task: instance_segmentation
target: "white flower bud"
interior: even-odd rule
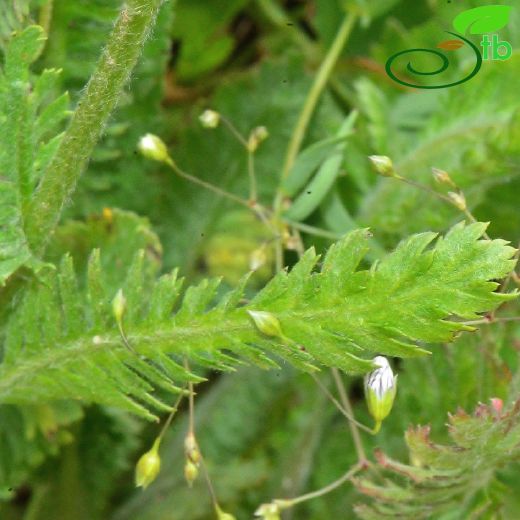
[[[375,421],[374,433],[378,432],[382,422],[389,414],[392,408],[396,393],[397,385],[397,375],[395,377],[386,357],[378,356],[373,359],[373,363],[379,367],[366,375],[364,383],[366,400],[369,411]]]
[[[164,162],[168,161],[169,157],[167,148],[165,144],[158,136],[148,133],[139,139],[138,148],[139,152],[146,158],[152,160],[160,162]]]
[[[199,120],[201,124],[204,128],[211,128],[211,129],[215,128],[219,125],[220,119],[220,114],[213,110],[207,109],[199,116]]]

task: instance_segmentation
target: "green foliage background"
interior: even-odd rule
[[[133,468],[140,455],[148,449],[185,381],[197,381],[196,432],[222,508],[239,518],[251,518],[258,505],[274,498],[294,497],[334,482],[358,460],[347,422],[307,373],[319,366],[317,377],[335,394],[335,387],[327,367],[340,367],[357,420],[372,425],[363,398],[361,376],[377,353],[393,357],[400,388],[391,414],[376,437],[362,433],[363,445],[374,466],[333,492],[284,512],[284,520],[346,518],[495,518],[513,520],[520,517],[519,444],[518,303],[513,294],[498,294],[498,284],[512,269],[520,235],[520,10],[512,10],[508,26],[498,33],[516,49],[511,60],[485,63],[476,78],[455,88],[423,91],[401,88],[383,73],[387,56],[409,47],[436,48],[460,11],[487,3],[478,0],[178,0],[165,2],[130,80],[42,257],[33,250],[24,232],[25,218],[39,180],[45,175],[122,6],[119,0],[0,0],[0,519],[207,519],[215,517],[206,486],[202,478],[188,489],[183,477],[183,441],[188,426],[187,407],[183,404],[161,446],[162,471],[146,492],[133,487]],[[308,251],[299,260],[296,250],[286,252],[285,265],[290,269],[276,274],[272,240],[251,212],[174,174],[165,164],[147,161],[135,149],[139,138],[149,131],[162,137],[181,169],[244,198],[248,198],[247,151],[224,126],[205,130],[197,118],[206,107],[222,113],[246,137],[253,127],[266,126],[270,137],[260,145],[255,160],[259,201],[269,207],[279,187],[287,147],[310,87],[346,13],[357,13],[356,25],[322,94],[302,148],[334,137],[350,113],[349,135],[332,141],[323,157],[337,156],[337,168],[328,172],[319,171],[309,185],[293,180],[291,195],[305,210],[286,214],[302,223],[323,230],[322,237],[301,231],[302,249]],[[374,174],[368,155],[388,155],[401,176],[445,195],[448,190],[433,180],[432,166],[449,172],[478,222],[487,222],[492,242],[482,239],[485,225],[460,222],[466,218],[459,210],[426,190]],[[290,343],[259,335],[244,309],[266,310],[277,316]],[[142,358],[124,350],[110,306],[115,292],[122,287],[127,298],[126,333]],[[447,79],[459,78],[471,65],[464,53],[453,53]],[[264,246],[268,263],[247,280],[251,255]],[[480,321],[484,313],[495,311],[500,320],[466,332],[460,321]],[[324,195],[311,204],[307,200],[321,175],[329,177]],[[310,178],[315,173],[304,155],[299,164]],[[504,400],[503,413],[488,405],[492,397]],[[189,357],[193,373],[182,366]]]

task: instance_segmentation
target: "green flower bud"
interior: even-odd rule
[[[260,505],[255,512],[255,516],[259,517],[263,520],[281,520],[280,512],[281,512],[279,505],[275,502]]]
[[[259,331],[265,335],[270,337],[274,337],[283,338],[283,334],[281,328],[279,320],[272,314],[268,312],[262,311],[256,311],[248,310],[247,312],[251,317],[255,325]]]
[[[227,513],[221,510],[221,508],[217,505],[216,504],[215,509],[217,516],[217,520],[236,520],[235,516],[229,513]]]
[[[201,124],[204,128],[215,128],[219,125],[220,121],[220,114],[213,110],[207,109],[199,116],[199,120]]]
[[[392,408],[396,393],[397,385],[397,376],[394,375],[387,359],[382,356],[377,356],[372,360],[379,367],[366,375],[364,383],[365,393],[368,409],[375,421],[374,433],[378,432],[382,422],[389,414]]]
[[[199,472],[197,465],[192,462],[192,461],[188,459],[185,464],[184,469],[184,475],[189,487],[191,487],[194,481],[197,479]]]
[[[447,196],[448,196],[453,205],[459,209],[459,210],[464,211],[467,209],[466,200],[463,194],[462,193],[448,192]]]
[[[377,173],[383,176],[390,177],[395,177],[396,175],[392,161],[389,157],[385,156],[371,155],[373,156],[369,156],[369,160],[371,161],[372,165]]]
[[[191,431],[186,437],[184,442],[185,454],[187,458],[195,464],[198,465],[200,461],[201,457],[199,448],[194,434]]]
[[[138,148],[139,152],[146,158],[152,160],[160,162],[167,162],[169,158],[168,150],[165,144],[158,136],[148,133],[139,139]]]
[[[122,289],[119,289],[112,301],[112,308],[114,316],[118,324],[121,324],[124,313],[126,309],[126,299],[123,293]]]
[[[160,442],[157,438],[151,449],[141,456],[136,466],[135,477],[135,481],[136,487],[143,487],[145,490],[155,479],[160,471],[161,462],[158,451]]]
[[[456,188],[456,186],[447,172],[443,170],[433,167],[432,169],[432,173],[435,180],[436,181],[440,184],[445,184],[451,186],[452,188]]]
[[[265,251],[265,246],[261,246],[253,251],[250,256],[249,263],[249,267],[251,271],[256,271],[266,264],[267,258],[266,249]]]
[[[264,126],[260,126],[253,129],[249,137],[247,147],[250,152],[254,152],[258,147],[269,135],[267,128]]]

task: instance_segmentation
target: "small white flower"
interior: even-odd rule
[[[199,120],[201,124],[204,128],[215,128],[219,125],[220,119],[220,114],[213,110],[207,109],[199,116]]]
[[[382,356],[378,356],[373,359],[373,363],[379,367],[368,374],[365,378],[365,394],[368,408],[376,423],[374,433],[378,431],[382,422],[389,414],[392,408],[396,393],[397,387],[397,378],[394,374],[387,359]]]

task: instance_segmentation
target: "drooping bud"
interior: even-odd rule
[[[281,520],[280,512],[281,513],[280,507],[274,502],[270,502],[272,503],[267,503],[260,505],[254,513],[256,517],[260,517],[263,520]]]
[[[215,507],[216,514],[217,516],[217,520],[236,520],[235,516],[229,513],[224,512],[217,504]]]
[[[379,367],[374,370],[365,376],[364,387],[368,409],[375,421],[374,433],[378,432],[381,426],[382,421],[388,416],[392,408],[396,393],[397,385],[397,376],[394,375],[387,359],[382,356],[376,356],[372,362]]]
[[[167,162],[169,158],[168,150],[163,140],[156,135],[149,133],[139,139],[138,148],[139,152],[146,158],[152,160],[160,162]]]
[[[124,313],[126,309],[126,299],[123,293],[122,289],[119,289],[112,301],[112,307],[113,313],[117,323],[121,324]]]
[[[452,192],[448,192],[447,196],[448,196],[453,205],[459,209],[459,210],[464,211],[467,209],[466,200],[463,194],[461,193]]]
[[[272,314],[268,312],[262,311],[256,311],[248,310],[247,312],[251,317],[257,329],[263,334],[270,337],[274,337],[283,338],[283,334],[281,328],[279,320]]]
[[[161,461],[158,453],[160,441],[156,439],[151,449],[141,456],[136,466],[135,477],[135,483],[136,487],[143,487],[145,490],[155,479],[160,471]]]
[[[200,461],[201,457],[199,447],[193,432],[189,432],[185,438],[184,445],[186,457],[194,463],[198,465]]]
[[[456,186],[447,172],[443,170],[434,167],[431,169],[434,179],[440,184],[445,184],[450,186],[451,187],[456,189]]]
[[[184,469],[184,475],[187,482],[190,488],[192,486],[194,481],[197,479],[199,472],[197,465],[192,462],[192,461],[188,459],[185,464]]]
[[[282,241],[285,249],[295,251],[297,251],[303,247],[301,243],[301,239],[298,234],[287,232],[282,233]]]
[[[261,246],[253,251],[250,256],[249,265],[251,271],[256,271],[266,264],[267,258],[266,252],[265,250],[265,246]]]
[[[213,110],[207,109],[199,116],[199,120],[201,124],[204,128],[211,128],[211,129],[215,128],[219,125],[220,121],[220,114]]]
[[[264,126],[255,127],[251,132],[248,140],[247,147],[250,152],[255,152],[258,147],[269,135],[267,128]]]
[[[371,160],[372,165],[377,173],[383,176],[388,177],[395,177],[396,175],[393,164],[392,160],[386,156],[373,155],[369,157],[370,162]]]

